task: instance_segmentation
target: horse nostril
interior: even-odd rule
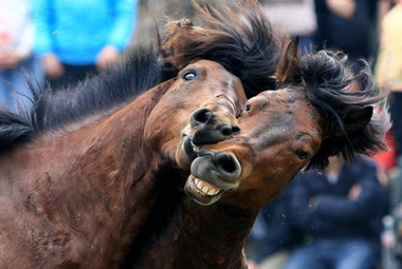
[[[236,176],[238,173],[240,169],[238,162],[235,157],[230,154],[223,152],[219,152],[221,153],[217,153],[214,157],[213,160],[215,164],[221,171],[222,172],[228,173],[230,175]]]
[[[199,109],[193,113],[190,119],[190,123],[195,126],[200,125],[200,124],[209,122],[213,117],[213,113],[208,109],[204,108],[200,109]]]
[[[232,125],[232,134],[236,134],[240,133],[240,127],[238,125],[234,125],[233,127]]]
[[[227,125],[223,127],[221,131],[221,134],[225,136],[230,136],[228,135],[236,134],[240,132],[240,127],[236,125],[232,126],[229,126]]]

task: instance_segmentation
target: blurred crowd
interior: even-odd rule
[[[325,171],[310,171],[300,173],[282,195],[262,209],[248,239],[246,251],[250,269],[329,269],[402,269],[402,172],[402,66],[402,0],[260,0],[266,14],[274,26],[290,35],[300,37],[300,53],[325,48],[344,50],[353,64],[353,72],[359,72],[363,59],[369,62],[373,69],[379,90],[389,93],[389,105],[393,126],[388,136],[389,151],[370,159],[363,157],[352,163],[345,163],[340,157],[334,157]],[[33,96],[27,81],[42,87],[50,87],[55,91],[84,80],[86,76],[99,73],[117,63],[131,44],[146,42],[137,23],[150,18],[149,14],[144,14],[144,5],[150,10],[152,1],[130,0],[0,0],[0,105],[16,113],[27,113],[31,109]],[[167,10],[176,16],[182,16],[178,10],[191,2],[184,0],[184,5],[171,5],[166,1],[155,1],[154,5]]]
[[[273,24],[283,29],[291,35],[301,37],[300,49],[302,53],[312,49],[339,49],[346,53],[352,64],[352,69],[357,75],[362,65],[361,58],[370,63],[375,75],[379,90],[389,94],[389,105],[393,126],[387,137],[389,150],[370,159],[363,157],[351,163],[345,163],[341,157],[333,157],[325,171],[306,171],[299,173],[284,193],[262,209],[248,239],[246,251],[250,269],[393,269],[402,268],[402,173],[402,63],[402,39],[400,33],[402,26],[402,0],[261,0],[267,15]]]
[[[49,85],[55,90],[68,86],[82,80],[89,74],[95,74],[114,64],[119,60],[122,53],[130,43],[136,22],[136,0],[56,0],[0,0],[0,97],[1,105],[16,113],[29,112],[32,105],[32,92],[26,81],[39,85]]]

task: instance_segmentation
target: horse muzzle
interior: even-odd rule
[[[202,150],[198,154],[199,156],[191,163],[191,174],[187,180],[185,187],[185,191],[188,196],[192,197],[194,201],[202,205],[210,205],[218,201],[225,192],[236,189],[239,185],[238,179],[241,173],[241,166],[238,160],[233,154],[225,152],[214,152]]]

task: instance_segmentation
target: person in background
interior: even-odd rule
[[[402,39],[401,35],[402,19],[402,0],[383,0],[382,19],[380,22],[380,44],[377,64],[375,70],[375,76],[380,89],[389,93],[389,104],[391,117],[393,124],[391,131],[394,138],[395,145],[396,173],[391,173],[392,181],[392,186],[391,190],[392,198],[392,216],[389,217],[394,221],[395,236],[394,241],[388,248],[390,256],[385,261],[389,263],[386,268],[402,268],[402,175],[401,171],[402,167]]]
[[[317,28],[317,23],[315,11],[314,0],[260,0],[266,15],[274,26],[293,37],[299,36],[299,52],[303,54],[309,51],[312,44],[313,36]]]
[[[369,159],[360,157],[351,163],[346,163],[342,157],[331,157],[329,166],[322,174],[314,172],[299,173],[294,180],[290,197],[290,205],[289,209],[291,221],[298,230],[304,242],[295,248],[284,268],[289,269],[325,269],[329,268],[336,269],[376,269],[381,261],[381,249],[380,236],[383,228],[382,221],[388,210],[388,190],[382,183],[375,163]]]
[[[27,0],[0,0],[0,94],[0,101],[3,106],[12,112],[18,113],[23,107],[28,113],[32,105],[32,94],[27,83],[27,79],[40,83],[42,80],[42,75],[39,63],[34,57],[33,48],[33,24],[30,16],[31,6],[31,1]]]
[[[379,0],[315,0],[316,11],[318,28],[314,37],[314,43],[319,49],[324,48],[335,48],[344,51],[349,57],[353,61],[356,61],[355,72],[360,70],[360,62],[357,60],[362,58],[370,62],[374,56],[376,48],[375,47],[376,14]]]
[[[381,21],[380,40],[380,44],[377,64],[375,70],[376,81],[382,90],[390,92],[390,108],[391,118],[393,122],[392,132],[395,138],[396,160],[401,159],[402,153],[402,37],[400,33],[402,25],[402,0],[396,0],[392,8],[386,13]]]
[[[85,78],[87,74],[96,73],[116,63],[120,55],[129,44],[135,28],[136,16],[136,0],[33,0],[33,14],[36,31],[35,51],[40,57],[48,81],[54,89],[67,86]]]
[[[249,269],[281,269],[286,262],[290,254],[293,247],[297,244],[299,239],[296,234],[294,234],[292,225],[289,218],[289,205],[292,182],[290,185],[276,198],[262,208],[251,231],[246,243],[246,250]]]

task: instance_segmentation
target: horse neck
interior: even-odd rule
[[[152,150],[144,140],[143,135],[146,120],[157,102],[164,93],[165,87],[155,87],[137,98],[136,100],[126,105],[117,111],[93,124],[88,126],[88,130],[84,127],[77,135],[78,138],[85,136],[84,152],[83,156],[87,159],[82,160],[83,163],[89,161],[90,156],[94,156],[94,165],[99,165],[108,164],[110,169],[117,173],[125,173],[129,171],[132,175],[128,179],[132,178],[134,181],[139,180],[154,167],[156,170],[160,163],[161,157],[159,153]],[[115,183],[125,184],[122,180],[117,180]],[[114,178],[120,178],[117,174]],[[101,171],[103,167],[98,167]]]
[[[161,155],[149,147],[147,143],[143,141],[143,132],[146,119],[157,102],[167,89],[168,83],[149,90],[134,101],[111,115],[101,120],[97,126],[92,131],[96,138],[91,139],[87,146],[88,151],[86,156],[94,156],[97,169],[97,176],[93,176],[88,180],[92,180],[91,186],[106,199],[104,209],[109,214],[102,214],[107,220],[99,220],[103,223],[110,223],[109,227],[105,225],[106,240],[102,243],[105,252],[114,253],[113,264],[119,266],[130,246],[150,213],[156,200],[154,193],[156,182],[156,172],[169,164],[166,160],[162,160]],[[112,230],[113,237],[107,236]]]
[[[33,162],[38,151],[43,155],[51,150],[54,154],[52,162],[37,161],[43,166],[38,173],[49,172],[36,181],[47,184],[38,184],[36,194],[38,201],[46,201],[34,206],[40,207],[43,212],[51,212],[59,222],[63,223],[67,234],[73,234],[69,243],[69,258],[84,268],[119,268],[129,248],[151,211],[156,198],[153,192],[156,180],[155,173],[163,165],[161,156],[142,141],[145,119],[164,92],[163,88],[158,87],[148,91],[134,101],[108,116],[70,133],[65,133],[55,137],[51,135],[43,136],[40,140],[36,141],[32,155]],[[59,225],[46,217],[42,221],[50,225]],[[63,197],[62,202],[58,197]],[[47,191],[52,188],[52,192]]]
[[[210,206],[205,207],[197,204],[187,197],[183,196],[179,204],[170,216],[167,224],[153,241],[147,247],[143,249],[143,257],[131,268],[145,268],[178,269],[192,268],[197,269],[207,268],[226,269],[234,269],[247,268],[243,252],[244,242],[255,220],[257,213],[256,211],[242,209],[238,207],[220,203]]]
[[[188,262],[195,262],[194,267],[199,263],[209,265],[203,268],[246,268],[243,252],[244,243],[249,232],[252,227],[256,217],[256,213],[250,210],[242,209],[238,207],[221,203],[210,206],[200,206],[190,199],[186,197],[183,202],[182,212],[183,218],[183,222],[177,221],[175,226],[180,229],[180,243],[184,249],[192,249],[193,254],[188,260]]]

